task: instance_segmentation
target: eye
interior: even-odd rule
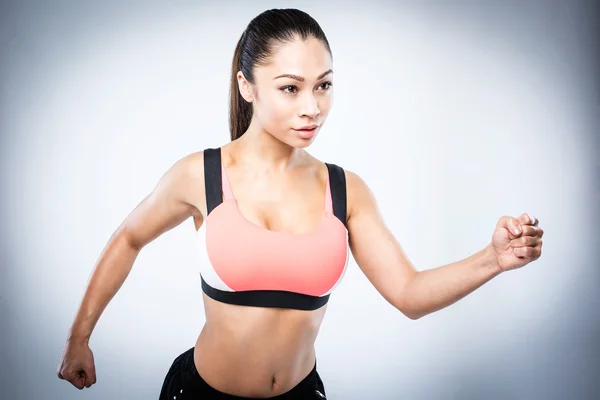
[[[292,94],[296,92],[297,91],[297,87],[294,85],[287,85],[289,86],[285,86],[280,89],[281,90],[285,93]],[[293,91],[292,92],[285,89],[293,89]]]
[[[319,86],[322,87],[323,85],[327,85],[327,87],[323,89],[325,90],[329,90],[333,84],[331,83],[333,82],[327,81],[328,82],[324,82]]]
[[[279,89],[285,93],[289,94],[293,94],[297,93],[298,89],[297,86],[293,85],[288,85],[281,88]],[[325,82],[323,82],[319,87],[326,91],[330,89],[333,84],[329,81]]]

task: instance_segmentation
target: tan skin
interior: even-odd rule
[[[249,128],[241,138],[222,146],[223,161],[241,213],[255,224],[277,232],[306,233],[318,225],[323,208],[327,170],[324,164],[304,150],[316,139],[301,139],[294,130],[313,123],[323,125],[333,102],[333,72],[320,76],[332,68],[332,59],[323,44],[316,39],[296,40],[276,48],[268,65],[255,68],[255,85],[248,83],[242,73],[238,73],[238,86],[243,97],[253,104],[254,115]],[[503,217],[499,220],[490,245],[464,260],[426,271],[417,271],[383,221],[372,193],[360,176],[346,169],[347,191],[347,221],[350,248],[355,261],[370,281],[386,300],[409,318],[416,319],[450,305],[504,271],[519,267],[540,257],[542,232],[536,219],[524,214],[517,218]],[[196,341],[194,357],[198,372],[208,384],[223,392],[246,397],[271,397],[288,391],[309,373],[315,362],[314,343],[326,310],[326,305],[314,311],[240,306],[221,303],[203,295],[206,321]],[[138,205],[112,235],[94,269],[68,338],[57,375],[80,389],[91,386],[96,380],[93,356],[88,344],[93,329],[103,311],[123,283],[141,249],[153,240],[192,217],[196,228],[200,228],[207,213],[204,189],[203,153],[197,152],[182,158],[164,174],[151,194]],[[282,74],[293,74],[304,78],[302,82],[290,77],[273,79]],[[522,233],[510,234],[509,229],[519,226]]]

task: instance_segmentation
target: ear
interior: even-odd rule
[[[238,86],[241,95],[247,102],[252,103],[254,100],[254,96],[253,85],[249,82],[246,79],[241,71],[238,71],[237,76]]]

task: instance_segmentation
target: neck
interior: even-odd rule
[[[261,166],[269,170],[278,170],[282,171],[293,167],[301,163],[305,158],[305,150],[292,147],[282,142],[266,131],[253,119],[247,131],[238,139],[231,143],[234,158],[239,162],[250,163]]]

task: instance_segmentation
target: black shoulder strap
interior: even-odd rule
[[[221,153],[220,148],[209,148],[204,150],[204,169],[205,189],[207,209],[207,215],[210,214],[213,209],[221,203],[223,198],[222,193],[221,161]]]
[[[220,148],[209,148],[204,150],[204,168],[205,190],[207,209],[207,215],[223,201],[222,188],[221,165],[221,153]],[[340,167],[334,164],[326,163],[328,169],[333,211],[334,215],[347,227],[346,221],[347,207],[346,182],[344,170]]]
[[[334,164],[326,163],[328,169],[330,186],[332,199],[333,213],[347,228],[347,205],[346,182],[344,170],[340,167]]]

